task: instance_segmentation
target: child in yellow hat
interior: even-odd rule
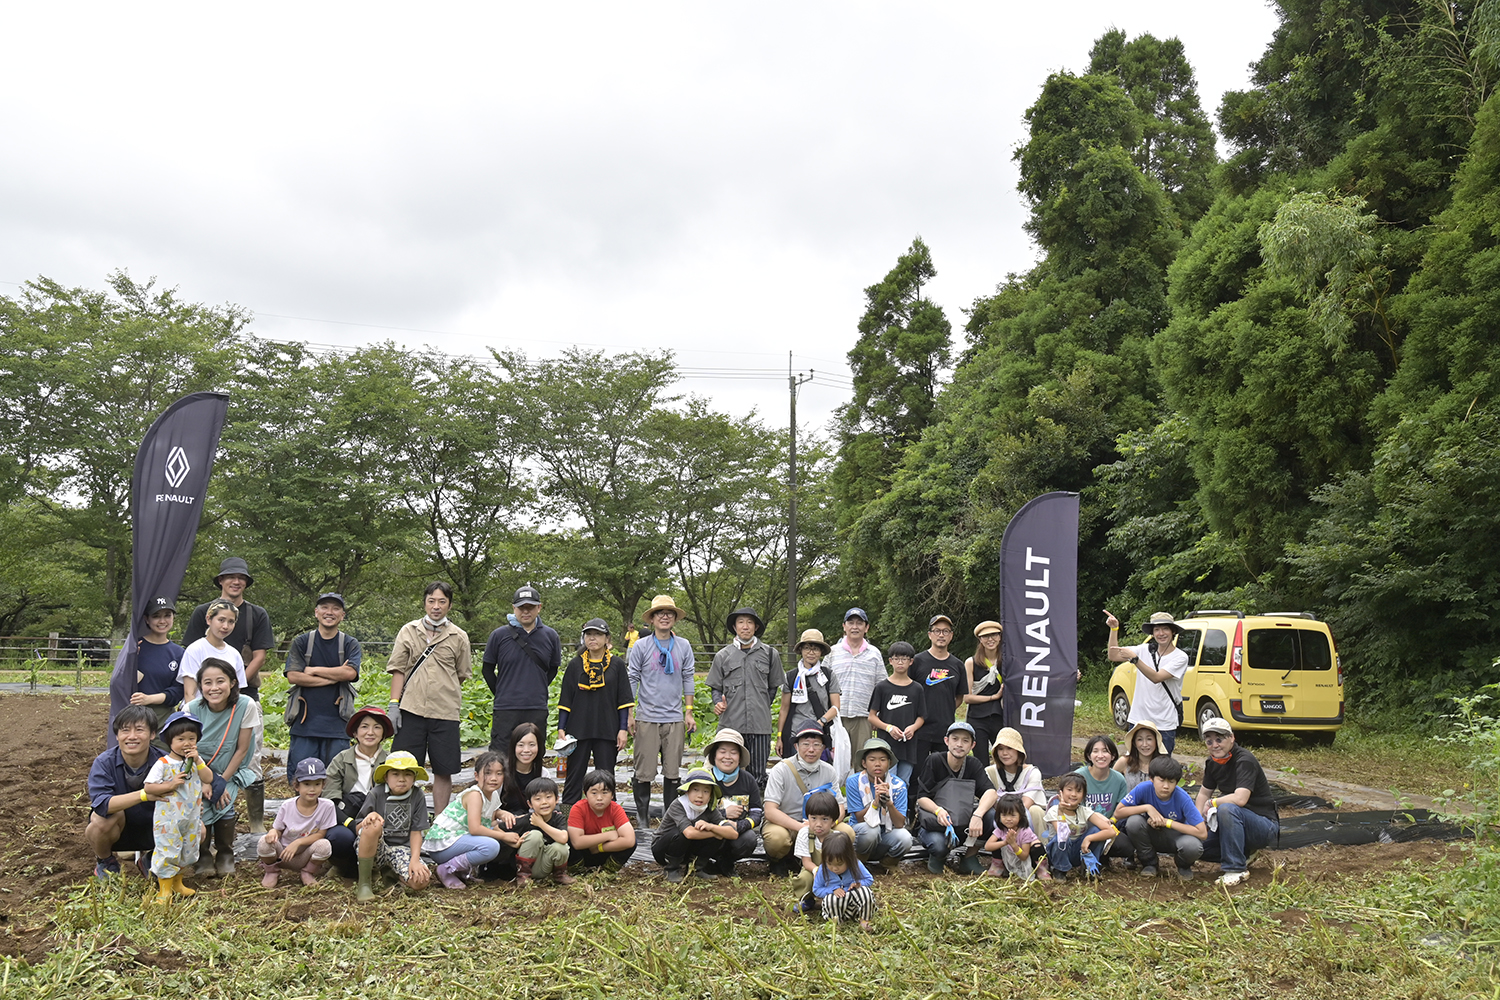
[[[415,783],[429,780],[428,774],[409,751],[394,751],[374,771],[372,788],[358,816],[358,845],[357,852],[359,879],[356,900],[364,901],[374,898],[372,879],[375,868],[389,868],[408,889],[420,890],[428,885],[431,873],[420,857],[424,831],[430,826],[430,820],[425,796]]]

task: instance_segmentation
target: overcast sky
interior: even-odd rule
[[[0,295],[38,275],[95,288],[116,268],[175,287],[189,300],[246,306],[261,336],[349,346],[387,340],[477,355],[493,344],[547,356],[572,343],[614,350],[672,350],[686,368],[786,369],[789,350],[797,367],[844,375],[866,288],[921,234],[940,273],[929,289],[961,334],[964,307],[1034,261],[1011,155],[1025,137],[1023,116],[1050,71],[1085,69],[1090,43],[1109,28],[1183,39],[1211,118],[1225,89],[1241,89],[1277,23],[1265,0],[1126,0],[1028,4],[990,3],[633,3],[505,4],[7,5],[0,89],[6,100],[0,158]],[[785,421],[786,382],[688,381],[724,409]],[[831,383],[803,388],[801,417],[823,419],[847,394]]]

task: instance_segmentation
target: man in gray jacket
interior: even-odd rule
[[[737,730],[743,737],[747,750],[743,764],[763,791],[767,780],[766,765],[770,750],[773,705],[777,702],[785,678],[779,651],[759,640],[765,624],[753,608],[745,607],[732,612],[726,620],[736,639],[715,654],[707,680],[719,727]]]

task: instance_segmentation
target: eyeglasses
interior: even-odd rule
[[[954,634],[952,629],[932,629],[929,633],[930,635],[939,636],[950,636]]]

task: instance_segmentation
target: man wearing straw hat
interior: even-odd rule
[[[694,731],[695,663],[690,643],[675,634],[674,627],[682,612],[669,595],[655,596],[644,618],[653,630],[630,647],[627,657],[627,673],[636,703],[629,716],[630,732],[635,741],[633,787],[638,831],[648,829],[651,790],[659,756],[664,785],[664,807],[673,797],[678,785],[686,735]]]

